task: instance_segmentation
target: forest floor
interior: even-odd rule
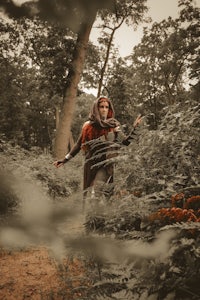
[[[80,287],[86,287],[91,284],[87,273],[89,267],[84,259],[78,255],[71,253],[60,260],[55,256],[51,248],[47,243],[40,241],[35,242],[31,240],[27,245],[20,245],[21,241],[21,235],[34,236],[35,232],[26,232],[26,229],[46,218],[46,209],[48,212],[48,206],[43,198],[47,188],[42,184],[44,174],[50,173],[49,171],[54,170],[47,161],[50,158],[44,155],[38,158],[32,152],[32,161],[29,160],[29,153],[25,151],[25,153],[19,149],[6,147],[6,151],[2,151],[1,159],[0,186],[0,238],[2,238],[5,226],[15,231],[13,236],[17,236],[17,246],[6,246],[0,242],[0,300],[20,300],[24,299],[43,300],[52,299],[56,300],[65,299],[70,300],[79,299],[83,294]],[[31,225],[23,221],[19,225],[18,221],[12,219],[13,215],[19,208],[23,198],[28,199],[32,205],[29,219],[34,215]],[[84,229],[82,218],[75,218],[75,222],[64,224],[63,231],[67,226],[67,233],[75,234]],[[56,231],[60,224],[55,223],[48,231],[52,230],[52,236],[56,237]],[[40,234],[40,231],[47,229],[50,224],[46,222],[44,227],[41,226],[37,229],[36,236]],[[64,175],[59,179],[64,190],[63,195],[65,191]],[[7,216],[7,208],[12,207],[11,217]],[[67,197],[62,197],[64,205],[68,204],[66,201]],[[52,185],[55,185],[56,180],[52,179]],[[35,160],[37,167],[33,168]],[[67,212],[67,217],[63,216],[64,222],[68,216]],[[14,221],[14,226],[9,223]],[[46,166],[50,169],[46,172]],[[40,204],[45,206],[41,209]],[[23,216],[20,215],[20,221]],[[42,185],[42,193],[40,188]],[[40,162],[44,159],[43,163]],[[36,218],[40,215],[39,219]]]
[[[4,251],[2,250],[0,254],[0,276],[1,280],[0,285],[0,299],[10,300],[33,299],[45,299],[53,293],[58,293],[62,290],[63,282],[59,273],[55,262],[50,256],[46,248],[41,247],[36,249],[36,248],[11,252]],[[82,270],[75,270],[73,264],[71,266],[71,275],[75,275],[75,271],[77,273]]]
[[[39,247],[37,248],[25,249],[17,251],[9,251],[1,250],[0,255],[0,276],[1,280],[0,285],[0,300],[11,300],[32,299],[36,300],[45,299],[80,299],[81,292],[76,292],[76,289],[83,285],[89,285],[89,280],[85,279],[86,268],[81,260],[77,258],[70,259],[63,261],[61,270],[55,260],[50,254],[47,248],[43,247]]]
[[[66,299],[71,300],[80,299],[82,292],[78,290],[82,286],[86,287],[90,285],[90,281],[87,276],[88,266],[86,267],[86,262],[76,255],[70,255],[61,261],[56,260],[51,250],[46,246],[40,246],[35,246],[9,250],[4,248],[0,248],[0,300],[14,300],[31,299],[35,300],[48,299],[60,300]]]

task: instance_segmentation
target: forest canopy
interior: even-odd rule
[[[1,98],[0,111],[1,123],[0,127],[1,135],[17,144],[27,148],[38,146],[44,149],[52,150],[57,126],[57,116],[62,108],[64,93],[68,80],[76,39],[76,34],[68,27],[61,27],[36,17],[31,19],[26,17],[20,18],[6,20],[1,17],[1,34],[0,57],[1,72],[0,79]],[[115,105],[117,116],[122,124],[131,127],[134,117],[139,113],[146,115],[150,129],[157,129],[163,116],[164,108],[175,103],[197,102],[199,98],[199,42],[198,29],[199,11],[193,1],[179,1],[180,12],[178,18],[174,20],[170,18],[159,23],[154,23],[150,29],[145,28],[142,40],[133,50],[132,54],[123,60],[117,52],[111,56],[104,77],[104,85]],[[85,120],[93,97],[84,93],[84,87],[98,87],[103,60],[105,59],[105,50],[89,43],[88,50],[77,95],[76,115],[82,124]],[[72,123],[72,135],[76,139],[78,133]],[[106,40],[101,41],[105,44]]]

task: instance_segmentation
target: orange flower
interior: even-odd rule
[[[179,193],[175,195],[172,195],[171,199],[172,207],[183,207],[184,195],[185,197],[184,193]]]

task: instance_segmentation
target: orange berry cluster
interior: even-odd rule
[[[200,217],[198,218],[192,209],[185,209],[173,207],[171,208],[162,208],[155,213],[150,216],[150,221],[157,220],[163,221],[165,224],[169,224],[177,222],[187,222],[191,221],[196,222],[200,222]]]
[[[150,221],[154,221],[157,220],[165,224],[171,224],[177,222],[200,222],[200,195],[190,197],[185,200],[185,195],[182,193],[178,193],[180,194],[173,195],[171,199],[172,207],[170,208],[162,208],[160,209],[149,217]]]
[[[172,195],[171,200],[172,207],[183,207],[184,199],[185,196],[184,193],[179,193],[175,195]]]

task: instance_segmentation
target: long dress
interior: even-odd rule
[[[71,150],[70,154],[73,158],[82,148],[85,155],[84,169],[83,182],[83,190],[87,192],[87,189],[95,184],[95,178],[106,183],[113,183],[114,166],[113,162],[109,162],[110,158],[116,155],[117,151],[119,148],[119,144],[116,143],[117,134],[115,133],[113,128],[109,128],[103,129],[92,124],[90,122],[86,122],[83,126],[81,133],[77,141]],[[82,145],[83,132],[86,128],[86,126],[91,130],[96,133],[92,135],[97,137],[91,140],[86,138],[86,142]]]
[[[112,158],[117,155],[117,153],[120,144],[128,145],[129,143],[126,136],[124,135],[122,131],[117,132],[116,129],[121,125],[114,117],[114,109],[112,103],[110,99],[104,97],[100,97],[94,101],[94,102],[89,115],[89,121],[84,123],[80,134],[78,139],[74,146],[69,153],[73,157],[82,149],[85,155],[84,171],[83,182],[83,189],[86,195],[88,188],[96,185],[97,181],[105,183],[113,183],[114,165]],[[101,101],[105,101],[109,104],[109,108],[108,115],[106,120],[102,120],[100,116],[98,106]]]

